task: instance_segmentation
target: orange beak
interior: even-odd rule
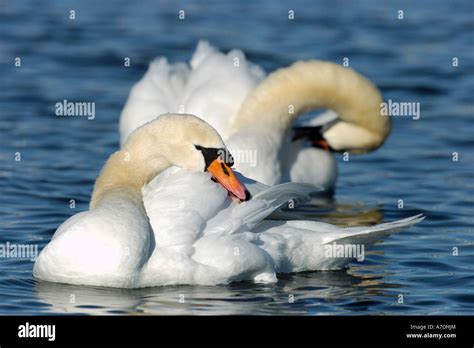
[[[217,158],[208,166],[208,170],[219,183],[231,193],[241,200],[244,201],[246,198],[246,194],[244,185],[239,181],[230,167],[226,164],[219,158]]]

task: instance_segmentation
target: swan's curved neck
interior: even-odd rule
[[[316,61],[296,62],[290,67],[280,69],[271,74],[247,97],[233,121],[233,129],[237,131],[247,128],[260,126],[275,129],[282,135],[286,132],[298,116],[305,112],[320,108],[331,109],[337,112],[341,120],[358,126],[370,132],[374,136],[373,145],[379,146],[383,142],[390,129],[389,118],[380,116],[381,95],[377,88],[369,81],[351,69],[330,62]]]
[[[170,164],[165,158],[157,157],[149,158],[146,152],[139,150],[147,147],[147,135],[143,133],[142,137],[135,137],[133,143],[110,156],[95,183],[90,204],[90,210],[99,206],[107,195],[114,192],[126,194],[137,203],[138,207],[142,205],[142,187],[153,179],[153,177],[170,166]]]

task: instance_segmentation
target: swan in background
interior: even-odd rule
[[[276,282],[276,273],[340,269],[346,266],[355,256],[328,255],[325,248],[336,243],[370,246],[382,237],[408,227],[423,219],[419,216],[369,227],[342,228],[314,221],[263,221],[267,216],[291,199],[307,200],[312,189],[303,184],[289,183],[268,187],[261,185],[258,192],[251,198],[226,161],[224,152],[228,151],[218,133],[201,119],[191,115],[166,114],[136,129],[128,138],[122,149],[110,156],[95,183],[89,210],[72,216],[59,227],[49,244],[40,252],[34,267],[34,276],[41,280],[71,284],[131,288],[178,284],[222,284],[242,280],[267,283]]]
[[[372,151],[382,145],[390,131],[390,118],[380,115],[381,93],[371,82],[351,69],[333,63],[315,60],[297,62],[288,67],[279,69],[267,76],[261,68],[249,62],[241,51],[233,50],[224,55],[206,42],[200,41],[189,65],[183,63],[169,64],[164,57],[155,59],[142,79],[133,86],[120,118],[120,134],[122,145],[133,130],[163,113],[170,112],[194,114],[208,122],[221,134],[229,149],[236,157],[236,169],[245,175],[268,185],[289,181],[308,183],[333,191],[337,176],[337,164],[332,152],[362,153]],[[320,116],[302,115],[309,111],[323,108],[331,110]]]

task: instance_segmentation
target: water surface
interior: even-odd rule
[[[107,156],[118,148],[118,117],[131,87],[145,72],[148,62],[161,54],[173,61],[189,59],[198,39],[205,39],[225,50],[241,48],[253,62],[261,65],[267,72],[300,59],[318,58],[341,62],[347,56],[351,66],[373,80],[382,90],[386,99],[422,103],[420,120],[394,118],[392,134],[384,147],[369,155],[353,156],[346,162],[339,158],[340,176],[334,201],[305,208],[308,217],[345,226],[370,224],[402,218],[421,212],[429,217],[422,223],[375,246],[361,263],[354,262],[347,271],[283,275],[275,285],[255,285],[247,282],[215,287],[179,286],[132,290],[121,290],[63,285],[35,281],[32,277],[32,261],[13,258],[0,258],[0,314],[342,314],[474,314],[474,308],[473,137],[473,2],[466,1],[370,2],[335,1],[282,3],[266,1],[256,3],[218,2],[133,2],[122,0],[111,6],[98,1],[63,2],[5,1],[0,7],[0,55],[2,92],[0,98],[0,235],[2,243],[36,243],[43,248],[61,223],[70,216],[86,209],[94,181]],[[54,105],[63,100],[96,102],[96,119],[55,117]],[[295,20],[288,21],[288,9],[295,10]],[[186,20],[178,21],[178,12],[185,9]],[[123,67],[124,56],[131,59],[131,67]],[[69,20],[70,9],[75,9],[76,20]],[[15,57],[21,57],[21,67],[14,67]],[[404,20],[397,19],[399,9],[404,10]],[[453,57],[458,57],[458,66],[453,66]],[[453,161],[453,152],[458,153],[458,161]],[[22,161],[15,161],[18,152]]]

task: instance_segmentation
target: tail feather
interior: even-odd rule
[[[320,222],[310,221],[290,221],[286,222],[270,221],[265,221],[256,227],[254,232],[259,232],[259,240],[262,248],[270,254],[278,272],[283,273],[322,270],[339,270],[344,268],[355,259],[363,258],[365,250],[385,236],[405,229],[423,220],[422,214],[410,218],[369,227],[341,228]]]
[[[370,227],[357,227],[345,228],[343,233],[339,234],[329,241],[323,244],[327,244],[336,242],[339,244],[363,244],[366,246],[372,245],[381,239],[385,236],[399,232],[419,222],[423,221],[426,217],[419,213],[418,215],[396,221],[385,223]]]

